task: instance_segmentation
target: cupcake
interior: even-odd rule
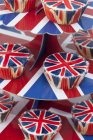
[[[36,110],[27,111],[22,114],[19,119],[19,126],[23,133],[25,137],[25,139],[30,140],[50,140],[58,133],[61,128],[61,119],[58,115],[46,110],[34,109]]]
[[[45,60],[43,65],[44,69],[44,73],[46,77],[50,84],[60,89],[68,89],[73,88],[79,85],[82,80],[87,72],[88,72],[89,63],[82,57],[76,54],[71,53],[59,52],[61,53],[57,53],[49,55]]]
[[[31,10],[35,9],[39,7],[41,1],[39,0],[4,0],[5,5],[8,10],[15,12],[29,12]]]
[[[14,105],[14,103],[13,99],[9,94],[5,93],[0,93],[0,123],[6,120],[10,112]]]
[[[85,10],[87,6],[87,0],[49,0],[51,1],[47,0],[42,0],[42,2],[44,9],[45,13],[49,20],[52,20],[50,21],[55,22],[59,24],[70,24],[78,22],[80,18]]]
[[[20,76],[23,72],[24,68],[26,64],[31,58],[33,56],[28,48],[26,48],[26,47],[19,44],[13,44],[5,43],[1,45],[0,46],[0,78],[3,79],[14,79]]]
[[[93,101],[91,98],[90,100],[84,101],[76,104],[72,106],[72,115],[76,129],[82,134],[85,135],[93,135]]]
[[[82,30],[79,31],[73,35],[73,40],[79,54],[85,57],[85,58],[89,58],[92,59],[93,57],[93,29],[91,29],[86,31]]]

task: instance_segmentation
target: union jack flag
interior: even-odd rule
[[[0,69],[1,67],[0,72],[1,72],[0,76],[1,78],[5,77],[4,78],[6,77],[6,79],[10,79],[13,78],[13,73],[14,74],[16,74],[14,77],[18,76],[19,75],[20,75],[23,70],[24,67],[26,63],[30,58],[32,56],[30,50],[25,47],[20,45],[21,44],[13,44],[5,43],[1,45],[0,46]],[[5,68],[9,69],[9,72],[7,69],[7,72],[8,76],[4,75],[6,71],[6,69],[3,69]],[[12,69],[12,73],[10,73],[10,69],[11,67]]]
[[[82,0],[84,1],[80,0],[82,1],[74,0],[44,0],[44,3],[45,1],[47,5],[59,8],[66,9],[70,9],[71,10],[76,9],[82,7],[84,7],[86,5],[86,1]]]
[[[93,100],[92,99],[79,103],[75,104],[72,108],[72,114],[73,118],[75,121],[76,126],[77,128],[82,134],[93,135]]]
[[[10,97],[10,95],[4,93],[0,93],[0,122],[1,122],[5,119],[7,119],[5,118],[9,115],[8,114],[12,108],[14,103],[13,99]]]
[[[73,40],[76,45],[78,52],[85,57],[93,58],[92,47],[93,49],[93,29],[92,29],[85,31],[81,30],[77,33],[74,34],[73,39]]]
[[[52,81],[54,84],[55,85],[61,88],[64,87],[69,87],[69,84],[71,88],[73,84],[78,85],[76,81],[81,80],[80,79],[80,75],[85,75],[88,69],[88,65],[86,61],[81,57],[76,54],[68,53],[56,53],[54,54],[53,54],[49,56],[45,59],[44,66],[44,67],[46,78],[47,76],[50,82]],[[71,82],[67,80],[72,80],[73,78],[73,82],[69,83],[67,82]],[[79,79],[77,80],[77,76]]]
[[[42,140],[48,140],[49,138],[50,136],[50,138],[54,136],[54,134],[55,134],[60,130],[61,126],[61,121],[60,117],[56,114],[51,113],[50,111],[42,110],[32,110],[28,112],[24,112],[19,119],[19,125],[23,128],[24,132],[26,132],[30,135],[30,139],[32,137],[34,137],[35,140],[37,137],[42,137]]]

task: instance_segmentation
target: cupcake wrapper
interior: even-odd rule
[[[0,78],[5,79],[14,79],[20,76],[23,72],[26,64],[33,56],[28,48],[25,47],[19,44],[13,44],[5,43],[1,45],[0,54],[1,55],[0,62]]]
[[[93,135],[93,113],[90,112],[93,112],[93,100],[91,99],[92,100],[85,101],[77,104],[72,107],[72,115],[74,123],[76,128],[81,134],[86,135]]]
[[[18,121],[19,121],[19,126],[22,131],[23,135],[24,135],[25,139],[30,140],[38,140],[36,139],[40,140],[38,139],[43,140],[50,140],[58,133],[61,128],[61,120],[59,116],[50,112],[51,111],[41,110],[31,110],[33,111],[29,111],[22,114]],[[42,121],[40,122],[44,124],[42,125],[41,126],[39,122],[38,122],[41,118]],[[26,119],[28,119],[28,123],[26,125]],[[34,130],[33,132],[33,128],[34,126]],[[37,124],[35,122],[36,120]],[[33,119],[33,123],[32,121]],[[46,122],[47,120],[47,124]],[[39,125],[39,129],[38,127]],[[34,117],[31,117],[32,116]]]
[[[65,10],[61,8],[57,9],[56,10],[54,6],[54,8],[52,7],[46,6],[48,5],[44,2],[43,1],[43,5],[45,13],[49,20],[52,20],[50,21],[55,22],[59,24],[70,24],[78,22],[81,17],[87,6],[85,3],[85,6],[81,7],[77,9],[74,9],[70,11],[71,10]]]
[[[65,53],[61,52],[63,53],[56,53],[51,55],[46,58],[43,65],[44,69],[44,73],[46,77],[50,84],[58,88],[63,89],[68,89],[73,88],[79,85],[80,83],[83,79],[85,75],[88,71],[88,69],[89,65],[87,61],[85,61],[85,59],[76,54],[69,53]]]
[[[38,136],[34,136],[36,135],[29,134],[22,128],[20,124],[19,125],[19,126],[24,136],[25,140],[40,140],[38,139],[43,140],[52,140],[55,136],[60,130],[61,129],[60,127],[58,131],[48,135]]]
[[[7,10],[8,8],[10,11],[17,12],[29,12],[29,11],[34,9],[37,8],[38,8],[40,0],[23,0],[25,1],[21,0],[4,0]]]
[[[67,78],[63,77],[65,78],[60,78],[49,74],[46,72],[44,72],[44,73],[46,77],[46,78],[50,84],[60,89],[69,89],[77,87],[81,82],[85,76],[85,75],[78,76],[74,77]]]
[[[14,68],[0,68],[0,78],[5,79],[14,79],[22,75],[24,68],[25,67],[18,67],[17,69],[17,66],[14,70]]]
[[[83,121],[83,123],[74,119],[73,119],[75,126],[76,129],[83,135],[93,135],[93,124],[89,123],[91,124],[87,123],[84,123]]]

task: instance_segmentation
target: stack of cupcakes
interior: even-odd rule
[[[24,135],[25,139],[30,140],[50,140],[58,133],[61,128],[61,119],[58,115],[46,110],[34,109],[36,110],[27,111],[22,114],[19,119],[19,126],[22,131]]]
[[[6,120],[10,112],[14,105],[14,102],[12,97],[8,94],[4,92],[5,93],[0,93],[0,123]]]

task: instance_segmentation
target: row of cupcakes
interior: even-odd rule
[[[27,62],[33,58],[33,55],[30,50],[26,47],[20,44],[15,44],[5,43],[0,45],[0,56],[1,54],[0,61],[0,78],[5,79],[14,79],[20,76],[23,72]],[[77,49],[78,53],[82,56],[86,58],[93,58],[93,29],[91,29],[87,31],[81,30],[73,35],[73,41]],[[47,69],[47,65],[51,66],[50,67],[55,64],[56,65],[58,65],[58,63],[57,61],[63,61],[62,58],[60,59],[59,57],[59,55],[61,55],[60,57],[62,57],[66,60],[67,58],[65,57],[71,57],[69,61],[72,61],[73,57],[75,59],[81,59],[78,57],[81,57],[74,54],[73,55],[62,53],[64,54],[55,54],[52,55],[47,58],[46,59],[44,64],[45,74],[48,75],[52,75],[52,76],[48,76],[48,80],[50,78],[52,82],[53,80],[55,84],[56,82],[57,87],[61,87],[61,83],[63,83],[59,80],[60,78],[60,76],[62,76],[62,72],[61,70],[61,75],[58,73],[60,73],[59,67],[58,67],[57,66],[55,70],[58,76],[55,77],[56,74],[55,73],[52,69],[50,73]],[[78,79],[80,80],[79,78],[81,74],[83,76],[81,79],[83,78],[85,74],[83,73],[87,73],[87,69],[86,71],[84,67],[80,68],[80,66],[80,65],[85,67],[86,64],[88,70],[88,62],[86,62],[84,58],[82,58],[82,62],[85,61],[84,63],[79,62],[79,64],[77,63],[78,64],[73,63],[74,67],[73,69],[76,71],[78,71],[78,74],[77,74],[71,70],[73,75],[72,77],[70,71],[66,70],[66,72],[65,76],[69,77],[70,76],[72,83]],[[70,84],[70,88],[74,87],[69,82],[69,80],[67,80],[67,83]],[[47,62],[47,59],[51,59],[51,62]],[[75,65],[78,65],[79,67],[76,68],[79,70],[76,70]],[[64,84],[66,81],[66,79],[64,79]],[[64,68],[62,68],[63,70],[64,72]],[[77,77],[75,80],[75,76]],[[58,57],[56,60],[57,55]],[[63,89],[65,85],[66,86],[65,84],[63,87]],[[55,61],[55,62],[53,61],[54,59]],[[46,64],[49,63],[51,64]],[[63,62],[59,62],[61,63]],[[82,70],[83,69],[85,70]],[[57,69],[58,68],[58,70]]]
[[[41,9],[42,6],[42,4],[46,15],[50,21],[55,22],[59,24],[70,24],[78,22],[86,8],[88,3],[88,0],[4,0],[4,2],[6,6],[6,8],[14,12],[26,12],[35,9]]]
[[[18,123],[21,130],[23,134],[25,139],[30,140],[48,140],[52,140],[55,136],[60,130],[60,128],[62,132],[62,121],[59,115],[56,114],[47,110],[37,109],[31,109],[30,111],[26,111],[22,114],[18,120]],[[72,119],[75,127],[78,132],[79,132],[83,135],[93,135],[93,99],[89,99],[89,100],[84,101],[74,104],[71,109]]]

